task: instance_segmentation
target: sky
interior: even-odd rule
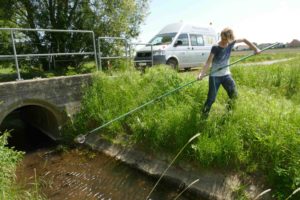
[[[261,43],[283,42],[284,43],[290,42],[294,39],[300,40],[300,26],[299,22],[300,18],[300,0],[150,0],[149,14],[146,18],[145,22],[141,25],[141,33],[137,40],[140,42],[147,42],[165,26],[171,23],[182,22],[199,26],[207,27],[211,23],[213,28],[220,33],[223,28],[228,27],[232,28],[237,39],[241,38],[245,38],[252,42]]]

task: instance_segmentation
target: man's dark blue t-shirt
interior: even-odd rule
[[[215,55],[214,56],[212,63],[212,67],[211,70],[215,72],[210,75],[211,76],[222,76],[230,74],[230,72],[229,67],[226,67],[218,71],[217,72],[216,70],[225,66],[229,64],[229,60],[231,52],[232,49],[235,43],[235,41],[229,43],[227,47],[224,48],[219,46],[220,45],[214,45],[211,50],[211,54]]]

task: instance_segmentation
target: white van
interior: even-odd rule
[[[217,34],[212,28],[208,27],[199,27],[192,25],[181,23],[177,23],[168,25],[161,30],[149,43],[152,44],[152,52],[151,50],[151,45],[148,45],[137,51],[134,60],[136,68],[142,68],[152,65],[152,54],[153,52],[153,64],[166,64],[171,66],[175,69],[188,69],[193,67],[197,67],[205,62],[209,55],[212,45],[217,42]]]

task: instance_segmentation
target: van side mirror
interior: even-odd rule
[[[182,45],[184,43],[180,40],[177,40],[175,44],[174,43],[174,47]]]

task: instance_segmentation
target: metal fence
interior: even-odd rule
[[[102,60],[117,59],[127,59],[128,62],[130,58],[130,53],[128,41],[127,39],[119,37],[98,37],[98,42],[99,62],[100,70],[102,70]],[[100,41],[102,40],[109,40],[113,41],[120,40],[124,42],[125,52],[125,56],[123,55],[119,55],[103,56],[102,58],[102,53]]]
[[[119,37],[98,37],[98,44],[99,60],[99,64],[101,71],[102,69],[102,60],[119,59],[127,59],[128,62],[127,63],[131,60],[135,63],[142,63],[151,62],[151,66],[153,66],[153,45],[150,43],[130,43],[127,39]],[[111,40],[113,41],[120,40],[124,41],[125,52],[125,56],[123,55],[119,55],[103,56],[102,58],[102,52],[100,42],[100,40]],[[132,50],[134,49],[133,46],[139,46],[142,45],[146,45],[151,46],[151,59],[149,60],[133,60],[133,53]]]
[[[0,28],[0,31],[5,31],[10,32],[11,42],[12,46],[13,54],[9,55],[0,55],[0,59],[14,59],[17,75],[17,80],[23,80],[20,73],[19,62],[19,58],[40,57],[48,57],[59,56],[82,55],[94,55],[96,70],[102,70],[102,60],[117,59],[127,59],[128,63],[132,60],[134,64],[139,63],[150,62],[153,67],[153,45],[149,43],[130,43],[127,39],[120,37],[97,37],[97,47],[96,45],[96,41],[94,32],[89,30],[72,30],[50,29],[41,29],[19,28]],[[22,54],[18,54],[16,47],[16,43],[15,32],[26,32],[24,31],[39,32],[50,32],[73,33],[86,33],[92,35],[93,45],[93,50],[95,51],[89,52],[78,52],[66,53],[62,52],[50,53],[36,53]],[[115,41],[120,40],[124,42],[125,51],[123,55],[102,56],[102,52],[100,42],[102,40],[110,40]],[[136,49],[132,47],[140,46],[141,45],[146,45],[151,46],[151,60],[133,60],[134,49]],[[98,52],[96,51],[98,47]],[[99,64],[98,62],[99,59]]]
[[[42,29],[12,28],[0,28],[0,31],[9,31],[11,36],[11,40],[13,49],[13,55],[0,55],[0,58],[14,58],[18,79],[16,80],[22,80],[20,73],[19,65],[19,61],[18,58],[37,57],[50,56],[54,56],[75,55],[94,55],[95,63],[97,70],[98,70],[97,52],[96,48],[95,35],[93,31],[85,30],[70,30],[50,29]],[[17,50],[16,49],[16,45],[14,33],[17,32],[25,32],[23,31],[43,32],[54,32],[75,33],[85,33],[90,34],[92,35],[93,43],[93,47],[94,51],[92,52],[84,52],[64,53],[60,52],[52,53],[47,53],[33,54],[35,53],[29,54],[18,54]]]

